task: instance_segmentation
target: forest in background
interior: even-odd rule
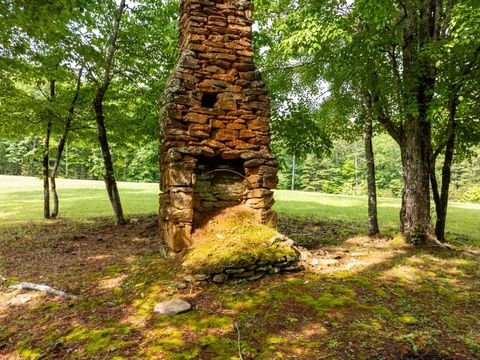
[[[361,141],[338,140],[333,143],[331,153],[322,155],[306,154],[295,165],[294,189],[298,190],[334,194],[367,195],[365,155]],[[128,146],[122,148],[114,145],[116,177],[121,181],[155,183],[159,181],[158,152],[158,142],[152,141],[139,148]],[[15,175],[40,177],[42,172],[42,146],[40,137],[30,136],[20,140],[0,140],[0,175]],[[376,175],[378,196],[400,198],[403,188],[401,163],[399,150],[392,139],[385,135],[380,134],[374,138],[374,144],[376,159]],[[100,148],[95,144],[73,144],[67,147],[58,172],[59,176],[63,178],[99,180],[103,178],[103,164]],[[452,169],[452,183],[450,198],[455,201],[480,203],[480,150],[476,149],[471,157],[455,162]],[[293,157],[277,147],[281,167],[279,175],[280,181],[278,189],[292,190]]]
[[[401,231],[408,241],[420,244],[437,238],[443,241],[448,200],[479,201],[478,145],[480,141],[478,110],[480,35],[478,25],[480,10],[470,1],[385,2],[332,0],[322,2],[310,1],[256,0],[255,5],[255,25],[252,33],[256,62],[272,100],[272,146],[282,164],[281,187],[331,193],[360,194],[369,193],[369,224],[376,224],[376,191],[383,196],[402,196]],[[115,180],[157,181],[158,102],[178,56],[177,28],[179,5],[177,0],[110,1],[99,3],[88,0],[73,2],[57,0],[44,3],[15,3],[0,1],[0,172],[44,177],[44,218],[56,217],[59,212],[55,181],[56,176],[104,179],[117,224],[125,222]],[[430,203],[434,204],[437,221],[433,237]],[[372,226],[371,236],[378,232],[378,226]],[[55,201],[50,213],[50,193]]]

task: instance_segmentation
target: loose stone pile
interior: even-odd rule
[[[253,211],[242,205],[225,211],[212,219],[210,223],[202,230],[205,234],[200,243],[195,244],[183,257],[183,281],[193,283],[214,283],[221,284],[228,281],[245,279],[251,281],[257,280],[266,275],[272,275],[300,271],[304,267],[300,264],[302,253],[297,248],[292,240],[277,232],[273,229],[265,225],[255,225],[251,215]],[[232,219],[238,219],[238,222],[243,224],[229,230],[225,238],[212,239],[214,233],[219,237],[218,231],[224,228]],[[195,235],[195,241],[199,241],[199,237]]]
[[[264,262],[249,264],[242,264],[235,267],[229,267],[220,272],[191,274],[184,276],[183,280],[192,283],[212,283],[222,284],[228,281],[244,279],[251,281],[259,280],[266,275],[271,274],[276,274],[297,272],[303,270],[303,267],[299,264],[300,259],[299,256],[286,256],[282,259],[269,262]]]
[[[179,37],[181,54],[176,67],[168,82],[166,91],[161,101],[161,196],[160,229],[164,239],[172,250],[179,251],[191,246],[191,235],[195,213],[208,211],[244,203],[257,211],[258,220],[265,223],[275,218],[271,208],[274,202],[272,189],[276,187],[278,163],[270,151],[270,101],[263,82],[253,62],[252,35],[252,5],[250,0],[183,0],[181,4],[180,33]]]

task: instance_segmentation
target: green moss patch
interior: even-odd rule
[[[279,234],[274,228],[258,223],[251,209],[243,207],[235,207],[222,212],[210,220],[205,226],[194,233],[195,243],[185,257],[183,265],[187,271],[198,273],[210,273],[221,272],[226,268],[242,267],[257,263],[272,263],[296,256],[295,251],[290,247],[282,243],[271,244],[270,240]]]

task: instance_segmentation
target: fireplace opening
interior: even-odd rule
[[[216,94],[206,93],[202,95],[201,106],[205,108],[209,108],[213,109],[217,101],[217,96]]]
[[[239,205],[243,200],[246,188],[245,181],[245,173],[243,165],[243,160],[239,159],[231,160],[224,160],[220,157],[208,158],[204,157],[200,157],[195,171],[196,181],[193,188],[194,196],[194,207],[195,213],[201,213],[210,212],[229,207]]]

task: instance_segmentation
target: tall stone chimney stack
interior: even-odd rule
[[[170,248],[175,251],[180,251],[190,246],[192,233],[198,219],[204,219],[209,213],[235,205],[244,204],[256,210],[259,222],[265,223],[273,220],[275,215],[271,208],[274,202],[272,189],[278,184],[277,171],[278,164],[270,149],[270,101],[259,72],[253,63],[252,34],[252,4],[250,0],[182,0],[181,8],[179,40],[180,54],[178,62],[168,82],[165,93],[161,100],[160,139],[161,194],[160,199],[160,232]]]

